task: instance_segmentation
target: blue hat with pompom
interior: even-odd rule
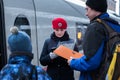
[[[9,46],[11,52],[17,52],[15,51],[20,52],[25,52],[32,53],[32,47],[30,37],[27,35],[28,34],[22,31],[18,31],[18,28],[16,27],[11,27],[10,32],[11,30],[11,33],[8,38],[8,42]]]

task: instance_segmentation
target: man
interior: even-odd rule
[[[104,72],[104,68],[103,71],[101,66],[103,62],[104,64],[104,57],[106,53],[105,51],[107,50],[105,48],[106,44],[107,39],[108,41],[106,33],[107,32],[103,24],[100,23],[95,20],[98,18],[99,18],[103,20],[113,29],[118,32],[120,32],[120,27],[116,26],[117,24],[118,26],[118,22],[117,22],[109,17],[109,14],[107,12],[107,1],[105,0],[87,0],[86,3],[86,15],[89,19],[90,21],[90,25],[89,23],[88,28],[85,34],[85,36],[83,42],[83,46],[84,56],[78,59],[72,59],[68,60],[68,62],[71,68],[72,68],[81,72],[80,77],[80,79],[78,80],[105,80],[105,74],[102,72]]]

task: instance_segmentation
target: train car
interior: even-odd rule
[[[13,1],[7,0],[0,0],[0,65],[1,63],[0,69],[6,64],[10,53],[7,47],[8,47],[7,40],[10,33],[10,27],[15,26],[16,26],[21,30],[26,32],[30,35],[33,47],[34,58],[32,62],[32,63],[36,65],[40,65],[39,60],[40,55],[43,45],[45,39],[49,37],[52,31],[51,24],[51,20],[56,17],[62,17],[66,19],[68,23],[68,32],[70,35],[70,37],[76,40],[77,28],[78,27],[88,23],[89,22],[85,15],[84,16],[85,9],[82,7],[67,1],[68,0],[34,0],[11,0]],[[79,26],[78,24],[79,22]]]
[[[7,40],[10,33],[10,27],[15,26],[16,26],[21,30],[26,32],[31,38],[32,43],[33,47],[34,58],[32,62],[33,64],[37,65],[41,65],[39,61],[39,60],[41,53],[42,48],[44,43],[44,40],[49,37],[52,31],[51,20],[56,17],[62,17],[66,19],[68,24],[68,33],[69,33],[71,38],[75,39],[76,43],[77,44],[79,49],[82,50],[82,46],[81,45],[83,38],[85,32],[87,28],[87,24],[89,24],[89,20],[88,19],[85,15],[85,6],[81,6],[82,2],[80,2],[80,5],[70,2],[70,0],[32,0],[0,0],[0,65],[0,70],[6,64],[10,53],[8,49],[8,45]],[[115,16],[113,13],[110,13],[112,17],[118,20],[120,20],[120,18]],[[75,76],[76,80],[78,80],[79,73],[76,73]],[[72,1],[74,0],[71,0]]]

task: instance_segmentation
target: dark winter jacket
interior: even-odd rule
[[[21,52],[23,53],[19,52],[21,53],[18,52],[13,53],[11,54],[9,59],[9,63],[4,66],[0,73],[0,80],[51,80],[51,79],[48,75],[41,67],[32,65],[31,62],[31,61],[33,57],[32,53],[27,53]]]
[[[81,58],[77,59],[73,59],[70,64],[71,68],[76,69],[74,70],[79,70],[81,72],[80,79],[78,80],[92,80],[91,75],[90,75],[93,71],[97,70],[100,66],[101,61],[102,63],[103,58],[103,54],[105,54],[104,47],[105,49],[105,44],[107,40],[108,36],[106,34],[106,30],[103,24],[99,23],[96,21],[95,21],[97,18],[104,19],[108,25],[114,29],[115,31],[120,32],[120,27],[119,27],[117,22],[111,19],[110,18],[108,14],[106,13],[104,13],[100,15],[93,19],[88,26],[88,28],[85,34],[85,35],[83,43],[84,56]]]
[[[69,33],[65,32],[64,36],[60,38],[59,39],[56,35],[55,37],[55,33],[52,33],[50,38],[46,40],[45,41],[42,52],[40,58],[40,62],[43,66],[47,66],[47,73],[51,76],[53,80],[74,80],[73,70],[71,69],[67,62],[67,60],[61,57],[58,57],[52,60],[50,58],[49,53],[53,51],[54,48],[58,48],[57,47],[59,43],[60,42],[73,40],[71,39],[70,39],[68,34]],[[77,48],[76,46],[74,50],[78,51],[77,50]]]

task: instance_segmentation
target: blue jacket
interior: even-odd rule
[[[107,36],[105,35],[106,31],[103,25],[99,23],[96,21],[95,20],[96,18],[105,19],[105,18],[110,19],[108,14],[106,13],[104,13],[98,16],[92,21],[90,23],[88,26],[88,28],[85,34],[84,40],[83,43],[84,56],[78,59],[72,59],[70,64],[71,68],[72,68],[81,72],[80,75],[80,76],[79,80],[92,80],[92,78],[90,74],[93,71],[99,68],[101,62],[103,57],[103,55],[105,51],[104,52],[105,41],[107,40]],[[105,22],[112,27],[115,31],[120,32],[120,26],[117,25],[119,24],[112,24],[117,21],[111,20]]]
[[[27,53],[24,53],[24,55],[19,54],[18,55],[14,55],[9,58],[9,63],[4,66],[0,73],[0,80],[51,80],[51,79],[48,75],[42,68],[38,66],[34,66],[31,64],[31,60],[32,60],[30,56],[29,55],[25,55]]]

